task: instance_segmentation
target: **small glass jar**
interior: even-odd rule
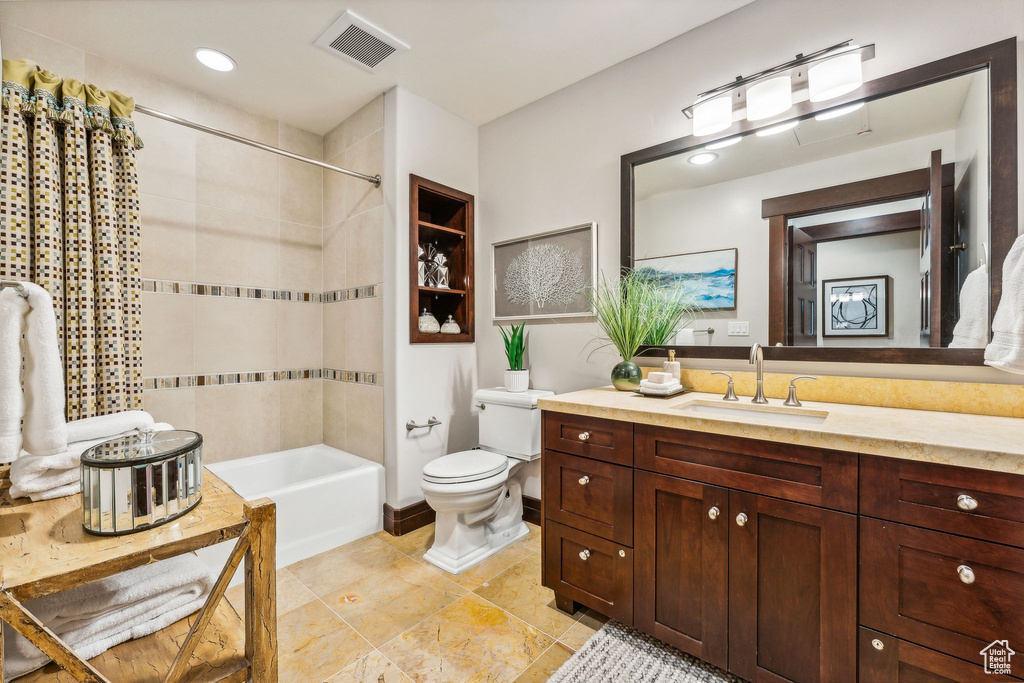
[[[424,308],[418,319],[418,330],[422,333],[429,333],[431,334],[440,332],[440,326],[436,318]]]
[[[83,527],[89,533],[99,535],[124,535],[163,525],[190,511],[201,501],[203,472],[202,459],[202,435],[186,430],[146,431],[113,439],[91,447],[81,455]]]
[[[444,334],[457,334],[461,333],[461,329],[457,322],[453,320],[453,315],[449,315],[446,321],[440,328],[440,332]]]

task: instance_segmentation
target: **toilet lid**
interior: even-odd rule
[[[424,478],[435,483],[459,483],[480,480],[499,474],[507,468],[508,462],[505,456],[482,450],[469,450],[448,455],[435,459],[424,466],[423,473]]]

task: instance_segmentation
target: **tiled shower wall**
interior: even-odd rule
[[[142,216],[144,294],[143,299],[144,405],[156,419],[203,433],[209,461],[224,460],[323,442],[382,462],[381,311],[378,287],[355,287],[380,283],[380,192],[367,183],[136,113],[135,120],[146,147],[138,153]],[[223,103],[213,98],[16,27],[0,24],[4,58],[29,58],[55,73],[132,95],[138,103],[317,159],[379,172],[382,154],[382,104],[379,98],[331,132],[328,139]],[[327,269],[321,255],[328,249]],[[359,333],[347,336],[350,325]]]
[[[383,382],[392,378],[383,378],[383,199],[382,190],[361,180],[325,171],[323,194],[323,275],[325,293],[348,290],[347,296],[328,297],[324,304],[323,347],[324,366],[328,369],[343,369],[359,373],[359,379],[371,376],[373,381],[345,382],[325,381],[323,389],[324,443],[382,463],[384,459]],[[372,175],[380,173],[383,166],[384,143],[383,132],[384,121],[383,96],[379,96],[324,136],[324,158],[329,163]]]

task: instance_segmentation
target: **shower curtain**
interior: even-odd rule
[[[71,420],[141,408],[142,396],[140,208],[135,154],[142,146],[130,118],[135,100],[116,92],[107,92],[71,79],[62,79],[29,61],[3,59],[2,136],[0,140],[0,279],[33,281],[46,289],[53,298],[65,372],[67,418]]]

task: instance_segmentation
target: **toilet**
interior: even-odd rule
[[[541,456],[541,418],[537,400],[554,392],[541,390],[509,392],[502,388],[479,389],[474,395],[474,403],[479,409],[480,448],[446,455],[425,464],[421,484],[427,502],[436,512],[435,537],[433,545],[424,556],[425,560],[452,574],[459,574],[527,534],[529,529],[523,519],[522,493],[525,464]]]

